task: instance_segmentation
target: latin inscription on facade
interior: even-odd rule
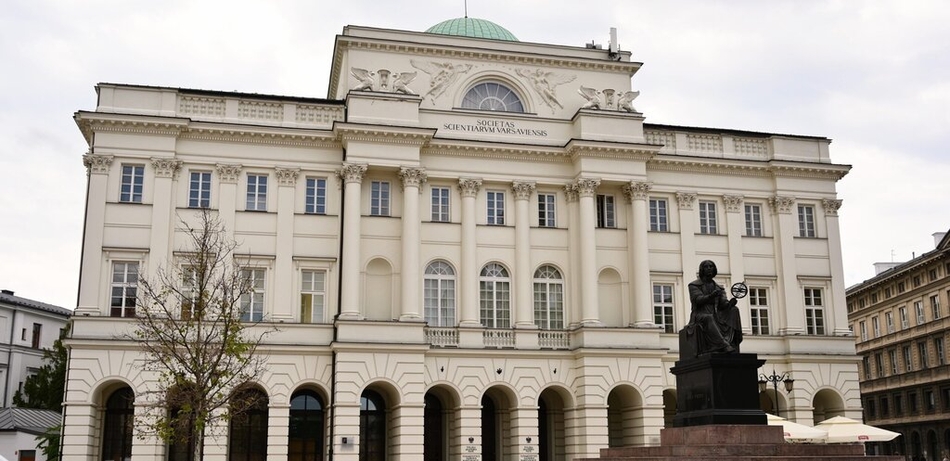
[[[442,129],[449,131],[456,131],[480,133],[501,134],[542,137],[548,137],[548,130],[519,127],[515,122],[503,120],[481,119],[476,119],[475,124],[457,123],[444,123]]]

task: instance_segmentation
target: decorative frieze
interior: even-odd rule
[[[514,195],[515,200],[526,200],[530,198],[533,192],[536,188],[536,184],[534,182],[518,181],[513,181],[512,184],[512,188]]]
[[[676,192],[676,198],[678,203],[678,207],[682,210],[693,210],[693,205],[697,198],[697,194],[692,192]]]
[[[482,185],[482,180],[474,178],[460,178],[458,187],[461,195],[464,197],[475,197]]]
[[[596,188],[600,185],[601,181],[600,179],[590,178],[579,178],[575,183],[577,187],[577,190],[579,197],[589,197],[594,195],[596,191]]]
[[[587,101],[580,109],[625,111],[623,112],[638,113],[631,103],[639,96],[639,91],[626,91],[618,94],[616,90],[608,88],[601,91],[594,88],[579,86],[578,93]]]
[[[183,162],[172,158],[160,157],[153,157],[151,160],[151,164],[154,170],[155,176],[159,178],[177,178],[178,174],[179,173]]]
[[[842,200],[838,199],[822,199],[822,205],[826,215],[833,216],[838,216],[838,210],[842,204]]]
[[[344,163],[341,169],[337,171],[337,175],[343,184],[348,183],[361,183],[362,180],[369,166],[365,164]]]
[[[85,154],[82,158],[84,166],[87,168],[87,175],[92,174],[108,174],[112,163],[115,157],[111,155]]]
[[[434,103],[436,99],[443,95],[447,89],[454,85],[461,75],[467,73],[473,68],[473,64],[455,64],[450,62],[422,61],[413,59],[409,61],[412,66],[424,72],[430,76],[429,90],[422,97],[428,98]]]
[[[527,82],[535,91],[539,95],[541,99],[551,110],[552,114],[555,113],[555,109],[564,109],[563,105],[558,101],[556,90],[557,86],[570,82],[576,79],[576,75],[564,74],[538,69],[531,69],[519,68],[514,71]]]
[[[243,166],[238,164],[216,164],[216,170],[220,183],[236,183],[240,175]]]
[[[646,200],[652,187],[652,182],[639,182],[631,181],[630,183],[622,186],[622,193],[626,199],[627,203],[631,203],[635,200]]]
[[[565,196],[568,203],[576,202],[579,197],[578,188],[575,183],[569,183],[564,186]]]
[[[300,168],[281,168],[277,167],[275,171],[279,187],[280,186],[295,186],[298,177],[300,172]]]
[[[791,213],[795,200],[793,197],[784,196],[780,196],[776,195],[769,199],[769,204],[774,213],[775,212],[785,214]]]
[[[404,190],[407,187],[419,187],[427,181],[427,174],[425,168],[415,167],[401,167],[398,174],[402,181],[402,186]]]
[[[727,212],[739,212],[742,210],[743,196],[741,195],[723,195],[722,197],[725,208]]]

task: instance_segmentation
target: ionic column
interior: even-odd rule
[[[402,283],[402,303],[400,321],[421,320],[420,309],[420,273],[423,269],[419,267],[420,238],[419,195],[421,191],[420,187],[426,180],[427,176],[424,168],[411,167],[402,167],[398,173],[402,181],[403,192],[402,239],[401,275]]]
[[[368,168],[366,164],[345,163],[337,173],[344,187],[343,222],[341,264],[340,319],[356,320],[361,318],[359,300],[360,273],[361,215],[361,182]]]
[[[568,226],[568,236],[569,240],[568,249],[568,253],[571,271],[567,281],[569,288],[568,293],[569,297],[570,314],[568,318],[572,327],[577,325],[582,317],[580,306],[581,306],[579,272],[576,268],[580,268],[580,240],[579,235],[580,221],[578,207],[578,192],[576,183],[569,183],[564,186],[565,198],[567,204]]]
[[[803,297],[799,290],[795,257],[794,236],[798,236],[798,228],[796,218],[792,211],[796,202],[793,197],[781,196],[776,195],[768,200],[773,216],[775,253],[780,269],[777,287],[779,303],[776,307],[777,313],[776,317],[780,319],[777,326],[779,335],[800,334],[805,333],[804,322],[804,310]]]
[[[216,164],[216,172],[218,176],[219,188],[218,215],[221,222],[226,231],[228,238],[233,240],[235,229],[235,216],[237,204],[237,185],[242,169],[242,165],[230,164]]]
[[[629,256],[631,272],[631,296],[634,316],[633,323],[635,327],[648,328],[654,325],[652,313],[652,292],[650,276],[648,239],[649,219],[647,207],[648,195],[653,183],[645,182],[633,182],[623,186],[622,190],[626,198],[631,205],[631,212],[628,221],[628,234],[630,241],[630,247]]]
[[[845,336],[851,334],[848,326],[846,304],[845,287],[843,279],[843,264],[840,237],[840,228],[838,218],[838,211],[843,201],[839,199],[822,199],[822,206],[825,213],[829,246],[829,256],[832,278],[831,306],[826,306],[826,316],[830,312],[834,323],[829,328],[835,336]]]
[[[729,268],[731,276],[730,284],[745,281],[742,236],[744,232],[743,211],[743,195],[723,195],[722,197],[727,217],[727,235],[729,258]],[[748,334],[752,333],[749,307],[739,309],[743,333]]]
[[[696,220],[693,211],[694,202],[696,201],[697,195],[691,192],[677,192],[676,196],[679,212],[679,218],[681,246],[681,263],[684,276],[684,282],[681,288],[681,297],[684,301],[684,306],[688,306],[690,297],[687,284],[691,281],[698,267],[699,260],[696,256],[695,247],[695,242]],[[685,322],[688,318],[690,314],[687,309],[685,318],[682,317],[676,320]]]
[[[103,225],[108,192],[108,176],[114,157],[110,155],[84,154],[82,160],[87,169],[87,191],[83,248],[83,255],[81,269],[81,280],[99,280],[102,272]],[[100,305],[99,293],[100,283],[83,283],[80,287],[79,300],[75,311],[77,315],[101,315],[104,305]]]
[[[476,254],[476,197],[482,184],[482,179],[460,178],[458,187],[461,195],[461,255],[460,268],[461,284],[460,288],[461,300],[460,310],[461,316],[460,327],[480,327],[478,303],[478,279],[479,269]]]
[[[173,183],[177,178],[181,168],[182,162],[173,158],[155,157],[150,159],[154,174],[154,181],[152,203],[152,227],[150,235],[150,254],[147,275],[155,274],[158,268],[167,263],[171,255],[169,245],[173,224],[172,219],[174,208],[174,203],[173,199],[174,193]]]
[[[515,328],[536,328],[533,319],[532,282],[533,278],[530,256],[530,242],[529,223],[530,219],[529,200],[536,187],[534,182],[514,181],[512,185],[515,199],[515,252],[516,256],[515,265],[515,299],[516,305],[514,322]]]
[[[278,321],[282,320],[291,321],[295,314],[295,307],[299,301],[293,290],[295,278],[293,262],[294,242],[294,207],[296,182],[300,172],[300,168],[274,168],[278,186],[277,220],[275,267],[275,278],[274,283],[275,291],[272,320]]]
[[[596,246],[595,232],[596,226],[595,192],[600,183],[600,179],[582,178],[576,182],[578,188],[579,202],[580,230],[579,234],[580,242],[580,259],[582,307],[582,314],[581,323],[585,325],[600,325],[598,298]]]

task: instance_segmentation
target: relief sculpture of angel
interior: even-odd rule
[[[430,90],[423,96],[430,98],[433,102],[438,98],[452,85],[457,81],[460,75],[466,73],[474,67],[470,64],[454,64],[447,62],[425,62],[414,60],[409,60],[412,66],[430,75]]]
[[[373,91],[375,83],[374,72],[359,68],[353,67],[351,70],[351,74],[360,82],[350,90],[354,91]]]
[[[393,83],[393,92],[398,93],[412,95],[416,95],[408,86],[409,83],[414,80],[417,75],[417,72],[402,72],[395,75],[395,79]]]
[[[637,112],[632,104],[633,100],[639,96],[639,91],[629,91],[622,93],[618,102],[618,109],[628,112]]]
[[[602,103],[601,92],[593,88],[581,86],[578,91],[579,94],[588,101],[580,108],[583,109],[601,109]]]
[[[563,84],[573,81],[576,77],[575,75],[565,75],[539,69],[533,71],[528,69],[516,69],[516,73],[527,80],[542,99],[551,109],[554,114],[555,107],[563,109],[562,104],[557,100],[556,93],[556,87]]]

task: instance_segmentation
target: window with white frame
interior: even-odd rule
[[[510,328],[510,280],[508,272],[504,267],[497,263],[489,263],[481,270],[479,283],[480,297],[480,320],[482,325],[487,328]]]
[[[444,261],[434,261],[426,267],[424,274],[424,317],[429,326],[436,327],[453,327],[456,323],[456,273],[450,264]]]
[[[246,211],[267,211],[267,175],[257,174],[247,174]]]
[[[560,273],[554,266],[545,265],[538,268],[534,275],[534,319],[537,326],[542,329],[564,329],[564,312],[563,297],[564,289],[563,280]]]
[[[798,205],[798,212],[800,237],[816,237],[815,222],[815,211],[814,206],[808,205]]]
[[[869,339],[866,324],[866,322],[862,321],[859,324],[860,335],[861,341],[866,341]]]
[[[371,184],[370,211],[370,216],[390,216],[390,183],[386,181],[372,181]]]
[[[769,307],[767,289],[759,287],[751,287],[749,291],[750,319],[752,334],[757,335],[766,335],[770,334],[769,316]]]
[[[909,322],[906,307],[900,307],[899,310],[900,322],[901,320],[902,329],[906,329],[909,328]]]
[[[261,268],[256,269],[243,269],[242,274],[245,278],[248,284],[249,292],[241,296],[241,321],[259,322],[263,319],[265,288],[265,270]]]
[[[142,203],[142,197],[144,178],[144,165],[127,165],[123,164],[122,169],[120,195],[119,201],[126,203]]]
[[[905,372],[909,372],[914,370],[912,353],[911,346],[907,345],[902,347],[902,350],[905,368]]]
[[[669,232],[668,217],[668,211],[667,200],[651,198],[649,201],[650,231],[657,232]]]
[[[664,332],[669,333],[674,333],[673,312],[673,285],[669,284],[653,284],[654,324],[663,328]]]
[[[899,373],[897,354],[896,350],[892,349],[888,351],[888,356],[890,364],[891,374],[895,375]]]
[[[450,222],[450,212],[449,208],[450,200],[450,189],[447,187],[432,187],[430,191],[431,195],[431,221],[436,222]]]
[[[890,312],[886,312],[885,315],[885,321],[888,335],[889,334],[895,332],[895,326],[892,313]]]
[[[806,317],[806,334],[815,335],[825,335],[824,320],[824,315],[822,292],[822,288],[804,288],[805,311]]]
[[[933,295],[929,297],[932,314],[934,320],[941,318],[941,313],[939,301],[939,295]]]
[[[110,317],[134,317],[136,304],[138,278],[139,274],[139,262],[116,261],[118,262],[113,262],[112,269],[110,305]]]
[[[872,324],[872,329],[873,337],[876,338],[880,337],[882,335],[880,334],[879,317],[876,317],[876,316],[871,318]]]
[[[203,307],[201,297],[201,286],[203,281],[199,279],[200,275],[194,267],[183,267],[181,273],[182,277],[180,319],[187,320],[200,318]]]
[[[944,342],[943,338],[935,338],[933,342],[934,342],[934,346],[937,360],[937,365],[942,365],[946,364],[946,359],[944,347]]]
[[[709,234],[713,235],[718,233],[716,203],[714,202],[700,201],[698,205],[700,222],[700,234]]]
[[[598,228],[612,228],[616,227],[615,216],[615,201],[613,195],[596,194],[596,224]]]
[[[916,324],[921,325],[925,323],[925,315],[923,303],[922,301],[915,301],[914,306],[916,317]]]
[[[505,225],[505,193],[502,191],[487,191],[487,223],[490,225]]]
[[[312,270],[309,269],[301,271],[301,290],[300,319],[301,323],[325,323],[326,290],[326,272],[321,270]]]
[[[926,342],[922,341],[918,343],[918,352],[920,363],[921,370],[929,367],[929,360],[927,346]]]
[[[305,196],[305,214],[313,214],[326,215],[326,203],[327,183],[325,178],[306,177]]]
[[[210,208],[211,181],[211,172],[203,171],[192,171],[190,174],[189,189],[189,208]]]
[[[539,227],[556,227],[556,220],[555,203],[556,197],[554,194],[546,193],[538,193],[538,205]]]
[[[752,204],[744,204],[745,218],[746,236],[761,237],[763,234],[763,230],[761,209],[761,205],[752,203]]]

